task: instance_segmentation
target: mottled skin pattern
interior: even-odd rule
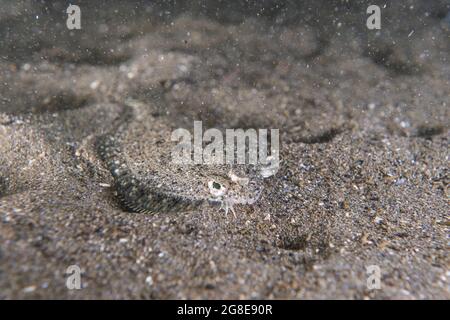
[[[114,178],[117,195],[122,204],[130,211],[144,213],[189,211],[198,207],[204,202],[201,200],[190,199],[175,195],[170,195],[158,192],[159,191],[148,187],[138,179],[121,159],[122,149],[120,145],[120,136],[134,116],[132,107],[123,103],[123,113],[117,121],[118,122],[109,133],[99,138],[97,142],[97,151]]]
[[[114,178],[116,194],[122,205],[130,211],[143,213],[168,212],[187,212],[198,208],[203,204],[219,205],[227,214],[230,209],[235,216],[234,204],[253,204],[259,199],[262,190],[257,183],[259,179],[250,181],[248,185],[244,186],[231,180],[229,175],[232,171],[227,174],[214,167],[208,167],[209,171],[205,170],[208,183],[204,183],[205,177],[199,178],[198,173],[193,171],[190,177],[190,181],[186,181],[187,186],[194,180],[205,186],[204,190],[198,190],[182,192],[176,190],[172,191],[163,191],[141,179],[132,170],[127,162],[124,149],[121,144],[131,122],[136,119],[136,111],[142,103],[127,98],[121,105],[123,110],[110,131],[97,139],[97,151]],[[226,193],[216,195],[210,186],[213,181],[215,186]],[[159,177],[150,177],[151,181]]]
[[[115,142],[113,137],[104,137],[98,146],[100,154],[108,167],[115,180],[115,188],[118,196],[122,203],[126,208],[135,212],[143,212],[147,213],[165,211],[163,212],[188,211],[198,207],[203,202],[160,193],[156,190],[147,187],[137,179],[124,163],[118,161],[114,155],[120,152],[120,148]]]

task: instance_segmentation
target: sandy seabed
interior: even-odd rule
[[[252,5],[212,1],[206,6],[181,1],[156,5],[146,1],[108,2],[81,1],[82,30],[66,29],[65,1],[4,1],[0,7],[0,298],[57,298],[68,299],[111,298],[162,299],[166,298],[287,299],[307,298],[449,299],[449,209],[448,186],[450,98],[450,5],[444,1],[396,1],[382,10],[382,30],[368,30],[365,26],[367,1],[345,4],[340,1],[265,1]],[[150,190],[158,190],[162,204],[168,194],[179,195],[186,200],[205,197],[208,190],[204,182],[223,174],[223,168],[197,166],[184,172],[168,161],[170,132],[176,128],[192,129],[194,120],[201,120],[207,128],[279,128],[281,165],[276,175],[260,181],[261,196],[254,205],[235,204],[236,217],[208,204],[188,210],[168,211],[162,205],[153,213],[133,213]],[[68,290],[66,269],[73,264],[81,267],[82,290]],[[367,266],[378,265],[381,272],[381,290],[367,288]],[[108,160],[120,162],[136,179],[129,183],[114,173]],[[120,150],[106,156],[98,151],[104,139],[112,139]],[[127,112],[130,101],[137,106],[134,113]],[[139,196],[129,190],[139,185]]]

